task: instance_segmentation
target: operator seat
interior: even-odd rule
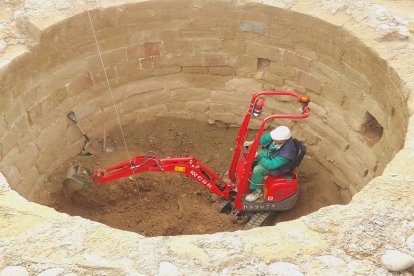
[[[295,145],[297,151],[296,156],[296,158],[292,165],[291,171],[292,171],[297,167],[298,167],[301,162],[302,161],[304,156],[306,152],[306,147],[304,143],[303,142],[296,139],[293,139],[293,141]]]

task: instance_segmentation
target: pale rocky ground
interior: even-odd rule
[[[411,116],[404,148],[400,151],[386,168],[382,176],[376,177],[354,196],[350,204],[343,206],[330,206],[294,221],[247,231],[198,236],[162,237],[146,238],[137,234],[113,229],[101,224],[55,212],[51,209],[28,201],[10,189],[3,177],[0,182],[0,275],[205,275],[408,275],[414,274],[412,266],[403,272],[389,272],[393,265],[397,265],[397,271],[414,264],[414,171],[411,165],[414,147],[414,121]],[[347,24],[356,36],[368,42],[395,68],[406,83],[410,115],[414,110],[412,92],[414,87],[413,66],[414,56],[413,35],[414,6],[412,1],[287,1],[262,1],[242,1],[243,2],[257,2],[302,12],[327,20],[348,17]],[[0,3],[0,54],[6,55],[16,45],[33,43],[32,39],[21,33],[17,27],[27,15],[32,16],[50,8],[55,9],[59,16],[75,14],[87,7],[95,7],[95,1],[6,1]],[[396,250],[407,255],[399,256],[397,262],[381,260],[388,250]],[[99,1],[98,6],[108,6],[129,1]],[[0,58],[0,66],[9,60]]]

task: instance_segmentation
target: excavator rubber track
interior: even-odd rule
[[[275,215],[275,213],[273,212],[260,212],[256,213],[252,213],[251,217],[244,227],[245,229],[246,230],[262,226],[266,225]]]

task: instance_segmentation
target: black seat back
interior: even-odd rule
[[[297,151],[296,156],[296,158],[292,165],[292,169],[298,167],[302,160],[306,152],[306,147],[304,143],[303,142],[296,139],[293,139]]]

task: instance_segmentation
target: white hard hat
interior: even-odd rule
[[[291,133],[288,127],[284,126],[279,126],[270,132],[270,135],[273,140],[286,140],[290,138],[291,137]]]

